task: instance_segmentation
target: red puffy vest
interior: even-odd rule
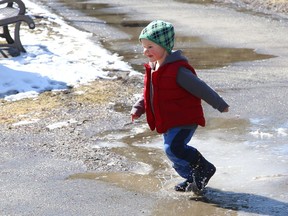
[[[195,69],[185,61],[177,61],[175,62],[166,64],[162,66],[156,71],[152,73],[151,68],[148,64],[145,65],[146,71],[144,82],[144,101],[147,121],[151,130],[155,130],[159,133],[165,133],[169,129],[175,127],[196,124],[203,126],[205,126],[205,121],[201,103],[201,99],[194,96],[183,88],[178,85],[176,79],[179,67],[185,67],[190,70],[196,75]],[[152,81],[153,86],[150,85]]]

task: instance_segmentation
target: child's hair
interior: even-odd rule
[[[141,31],[141,33],[139,37],[140,42],[142,38],[143,39],[146,39],[151,41],[161,46],[166,49],[168,53],[172,53],[171,52],[174,46],[174,36],[175,34],[173,25],[171,23],[160,20],[156,20],[154,21],[153,21]]]

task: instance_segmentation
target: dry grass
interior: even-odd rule
[[[288,0],[268,0],[269,2],[274,3],[288,3]]]
[[[1,99],[0,114],[0,123],[11,123],[25,119],[28,117],[38,118],[45,113],[58,106],[60,106],[60,101],[59,103],[58,97],[51,92],[46,92],[48,93],[44,93],[36,99],[25,99],[18,101],[13,102],[9,102],[2,100]]]
[[[254,8],[263,8],[271,11],[283,13],[287,13],[288,11],[288,0],[241,0],[244,2],[249,5],[250,5]]]
[[[18,101],[13,102],[9,102],[4,100],[0,100],[0,123],[12,123],[28,119],[35,119],[44,117],[50,114],[53,109],[60,109],[70,103],[73,102],[84,105],[104,105],[116,100],[121,97],[131,97],[128,95],[132,95],[133,88],[125,86],[122,81],[114,80],[98,80],[88,85],[84,85],[77,88],[72,89],[64,91],[54,92],[47,92],[43,93],[36,98],[32,99],[25,99]]]

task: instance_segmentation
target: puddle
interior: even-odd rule
[[[209,4],[214,3],[214,0],[174,0],[176,1],[186,3],[203,4]]]
[[[184,196],[182,199],[164,200],[157,204],[157,208],[153,211],[153,215],[156,216],[173,216],[177,215],[186,216],[216,216],[214,215],[221,216],[234,216],[238,215],[236,211],[237,210],[228,210],[226,209],[209,202],[210,201],[202,200],[198,200],[188,199]]]
[[[153,211],[153,215],[158,216],[169,216],[180,215],[184,216],[193,215],[201,215],[205,212],[203,215],[237,215],[235,211],[237,206],[230,205],[231,201],[224,205],[220,201],[224,202],[228,195],[228,192],[220,192],[215,189],[208,188],[205,197],[196,197],[191,193],[181,193],[173,191],[172,182],[167,181],[165,178],[155,177],[148,175],[144,175],[132,173],[114,173],[111,172],[107,173],[80,173],[69,176],[67,180],[75,180],[80,179],[100,181],[106,182],[125,189],[136,192],[154,193],[161,197],[160,201],[156,205]],[[226,194],[226,198],[221,195],[221,193]],[[221,196],[221,199],[217,199]]]
[[[176,39],[177,47],[178,49],[183,50],[184,55],[188,58],[193,66],[197,69],[210,69],[227,66],[233,63],[246,61],[250,61],[261,60],[271,58],[275,56],[256,53],[254,50],[250,49],[238,48],[240,49],[232,48],[225,48],[209,46],[210,45],[206,44],[198,38],[196,40],[190,37],[179,37]]]
[[[159,178],[154,178],[150,176],[132,173],[116,173],[111,172],[107,173],[82,173],[71,175],[68,179],[74,180],[76,179],[97,180],[107,182],[122,188],[129,190],[141,192],[155,192],[159,191],[162,187],[162,180]]]
[[[163,173],[167,172],[167,169],[170,169],[170,165],[164,155],[163,150],[162,137],[154,132],[150,131],[147,127],[146,123],[141,123],[137,124],[129,125],[126,129],[114,131],[106,131],[98,135],[96,142],[93,148],[99,148],[104,147],[108,148],[117,154],[124,156],[131,161],[140,164],[139,168],[134,171],[139,173],[141,169],[144,170],[147,166],[151,167],[148,173],[152,176],[158,176],[163,175]],[[135,132],[136,129],[139,132]]]
[[[108,173],[80,173],[69,176],[68,180],[75,180],[80,179],[100,181],[106,182],[125,189],[136,192],[154,193],[161,198],[156,204],[152,212],[154,216],[169,216],[180,215],[184,216],[197,215],[238,215],[236,211],[242,208],[247,208],[247,203],[246,199],[251,198],[251,195],[247,195],[240,193],[234,193],[211,188],[208,187],[204,197],[198,197],[189,192],[183,193],[173,191],[174,182],[169,182],[166,178],[154,177],[150,175],[144,175],[132,173],[114,173],[110,172]]]
[[[141,122],[133,124],[129,124],[121,130],[109,130],[97,135],[97,138],[91,148],[108,148],[113,152],[126,158],[134,164],[134,169],[131,171],[126,173],[122,172],[114,173],[82,173],[73,175],[69,178],[76,179],[93,179],[108,182],[127,189],[145,192],[157,192],[174,194],[173,189],[175,185],[183,180],[176,175],[175,171],[171,168],[171,164],[168,160],[164,153],[163,148],[162,136],[150,131],[145,122]],[[231,136],[227,133],[233,133],[240,140],[246,135],[247,129],[252,126],[249,121],[242,119],[233,119],[211,118],[204,133],[200,127],[191,144],[194,146],[201,146],[201,150],[207,151],[212,142],[214,146],[214,150],[220,154],[218,157],[222,157],[219,147],[227,144],[229,148],[234,148],[230,141]],[[201,141],[200,137],[207,137],[214,137],[213,141],[205,138]],[[226,137],[223,137],[223,133],[225,133]],[[136,134],[135,130],[139,131]],[[199,139],[196,137],[200,135]],[[145,185],[149,183],[149,186]]]
[[[130,20],[129,17],[120,6],[105,4],[100,4],[84,1],[74,1],[62,0],[61,2],[65,3],[71,7],[79,10],[89,16],[103,20],[105,24],[113,27],[121,32],[125,33],[126,36],[116,37],[106,29],[104,29],[106,36],[102,36],[101,43],[109,50],[117,53],[124,58],[125,61],[129,62],[134,69],[141,72],[143,71],[143,65],[147,60],[142,54],[142,48],[139,42],[138,37],[141,31],[149,22],[141,20]],[[209,69],[226,66],[237,62],[261,60],[274,57],[274,56],[256,53],[253,49],[229,48],[212,46],[206,43],[197,37],[188,37],[177,35],[174,49],[182,49],[185,56],[188,58],[195,69]],[[180,2],[193,3],[203,3],[208,4],[212,2],[211,0],[194,0],[188,1],[189,0]],[[81,28],[81,24],[71,21],[73,25],[75,25],[79,28]]]

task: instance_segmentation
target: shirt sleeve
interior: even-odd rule
[[[138,100],[132,107],[130,114],[132,115],[136,115],[140,117],[141,115],[145,113],[144,97],[145,96],[141,96]]]
[[[194,74],[188,69],[184,67],[181,67],[178,72],[177,75],[177,83],[183,88],[195,96],[203,100],[213,107],[214,108],[221,112],[223,112],[229,105],[209,86],[203,81]]]

